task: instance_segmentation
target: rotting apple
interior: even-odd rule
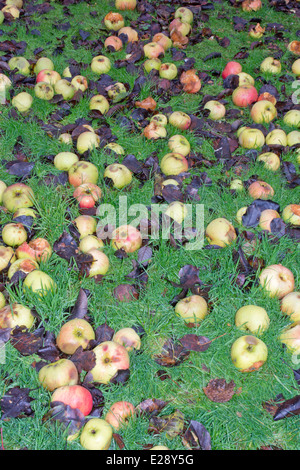
[[[2,202],[3,194],[5,190],[7,187],[6,183],[5,183],[2,181],[0,181],[0,205]]]
[[[115,7],[119,10],[123,11],[128,10],[134,10],[136,7],[137,1],[135,0],[115,0]]]
[[[115,52],[122,50],[123,46],[122,40],[117,36],[110,36],[105,39],[104,44],[105,49],[109,49],[110,51]]]
[[[70,406],[71,408],[80,410],[84,416],[88,416],[92,410],[93,406],[93,397],[90,391],[86,388],[80,385],[68,385],[57,388],[52,394],[51,401],[52,403],[56,402],[60,402]]]
[[[95,366],[87,373],[85,380],[90,380],[97,383],[108,384],[113,377],[117,374],[119,370],[125,370],[129,369],[130,364],[130,360],[128,352],[125,347],[113,341],[104,341],[98,345],[92,350],[95,354],[96,360]]]
[[[199,92],[202,86],[201,80],[194,69],[189,69],[191,70],[184,71],[181,73],[180,78],[180,82],[183,86],[183,93],[194,94]]]
[[[0,292],[0,309],[2,309],[6,304],[6,299],[4,294],[2,293],[4,292]]]
[[[135,414],[135,407],[130,402],[126,401],[119,401],[112,404],[105,416],[105,420],[116,430],[118,430],[124,426],[127,425],[129,420],[132,419]]]
[[[132,172],[124,165],[117,163],[116,163],[108,165],[105,169],[104,174],[103,173],[104,178],[108,178],[112,181],[113,185],[114,188],[121,189],[130,184],[132,180]]]
[[[141,341],[140,337],[136,331],[132,328],[128,327],[127,328],[123,328],[117,331],[114,335],[112,339],[112,341],[114,341],[119,344],[120,344],[125,347],[127,351],[138,350],[140,350],[141,346]]]
[[[186,7],[181,7],[176,9],[174,17],[180,19],[181,22],[192,24],[193,22],[193,18],[194,18],[192,10]]]
[[[276,218],[280,218],[280,216],[278,212],[272,209],[266,209],[261,212],[261,213],[259,221],[259,227],[264,230],[271,232],[271,224],[272,220]]]
[[[166,127],[167,123],[168,123],[168,119],[166,115],[161,113],[157,113],[159,114],[156,114],[150,118],[150,122],[154,122],[164,127]]]
[[[73,222],[77,229],[80,235],[81,239],[88,235],[91,235],[95,233],[97,226],[97,221],[93,216],[89,215],[81,215],[77,217],[76,217]]]
[[[300,204],[287,204],[289,205],[285,206],[282,212],[282,219],[287,223],[296,226],[300,226]]]
[[[183,319],[185,323],[190,324],[198,324],[207,316],[208,312],[208,305],[206,301],[203,296],[197,295],[192,295],[178,301],[175,306],[174,312]]]
[[[155,121],[151,121],[143,130],[143,135],[148,139],[156,140],[161,138],[165,138],[167,136],[167,132],[166,127],[162,125]]]
[[[78,161],[71,166],[68,171],[68,176],[69,182],[72,186],[76,188],[81,185],[87,183],[97,184],[99,172],[98,174],[98,168],[92,163],[88,161]]]
[[[222,119],[225,115],[226,114],[226,110],[225,105],[215,100],[209,100],[204,106],[204,110],[209,110],[210,112],[208,116],[208,118],[214,120],[218,120]]]
[[[110,142],[104,146],[104,150],[108,150],[112,151],[118,155],[125,155],[125,151],[123,147],[119,144],[115,142]]]
[[[56,339],[56,344],[60,351],[66,354],[70,355],[74,354],[77,349],[81,347],[85,350],[88,346],[90,341],[95,339],[95,333],[91,325],[87,320],[80,318],[74,318],[64,323],[60,329]]]
[[[274,297],[280,299],[294,290],[295,282],[293,273],[289,269],[284,266],[280,264],[276,264],[265,267],[261,272],[259,276],[259,280],[260,284],[264,289],[269,296],[273,298]]]
[[[27,240],[27,232],[23,224],[19,223],[12,223],[5,224],[2,230],[2,238],[4,243],[9,246],[16,247],[20,245]]]
[[[109,31],[118,31],[122,28],[124,27],[125,23],[123,16],[119,13],[111,11],[104,16],[104,24]]]
[[[152,40],[153,42],[157,42],[158,43],[163,47],[165,51],[171,48],[172,46],[172,41],[168,36],[163,33],[157,33],[153,36]]]
[[[61,78],[61,79],[57,81],[54,85],[54,90],[56,94],[62,95],[62,96],[64,100],[68,100],[72,99],[76,91],[76,89],[70,81],[69,81],[65,78]]]
[[[7,274],[8,279],[11,280],[15,273],[20,272],[24,273],[26,275],[30,272],[36,269],[39,269],[39,266],[37,262],[33,260],[28,258],[23,258],[25,259],[19,259],[13,262],[9,268]]]
[[[272,57],[268,57],[264,59],[260,66],[260,71],[264,73],[277,74],[279,74],[281,71],[281,64],[279,60],[275,59]]]
[[[189,142],[185,136],[181,135],[173,135],[168,141],[168,146],[171,152],[179,153],[185,157],[190,153],[191,147]]]
[[[41,237],[36,237],[38,238],[31,239],[28,243],[26,242],[23,243],[17,248],[15,253],[18,259],[30,258],[34,261],[39,262],[47,262],[52,254],[52,249],[50,243],[46,239]]]
[[[188,171],[189,166],[186,157],[179,153],[175,152],[171,152],[164,155],[160,163],[160,167],[163,174],[167,176],[173,176],[178,175],[184,172]]]
[[[77,90],[84,92],[88,89],[88,81],[86,77],[82,75],[77,75],[72,78],[71,83],[75,88]]]
[[[176,78],[178,73],[177,66],[173,63],[164,63],[160,66],[159,70],[159,74],[160,78],[169,79],[167,80],[172,80]]]
[[[8,65],[12,71],[16,69],[18,73],[23,74],[21,75],[28,76],[30,73],[30,65],[29,61],[25,58],[20,56],[14,56],[8,61]]]
[[[29,329],[31,328],[34,323],[35,318],[32,313],[31,309],[19,303],[12,303],[14,304],[4,306],[0,311],[0,328],[14,328],[18,326],[24,326]]]
[[[38,379],[41,385],[47,390],[51,392],[60,387],[74,385],[78,384],[79,376],[78,371],[75,365],[70,359],[63,358],[51,363],[47,364],[40,369],[38,375]]]
[[[4,246],[0,245],[0,272],[4,271],[11,264],[16,261],[16,259],[14,251],[11,246]]]
[[[261,100],[259,101],[258,101],[252,106],[250,114],[252,118],[255,123],[268,123],[274,120],[277,116],[277,112],[276,108],[270,101],[266,100]]]
[[[266,361],[268,356],[268,349],[265,343],[260,339],[252,335],[244,335],[235,340],[231,347],[231,358],[234,366],[242,372],[250,372],[255,371],[261,368]]]
[[[127,253],[132,253],[138,250],[142,245],[142,236],[140,231],[135,227],[131,225],[123,225],[115,229],[112,233],[111,245],[114,250],[123,249]]]
[[[223,247],[230,244],[235,240],[236,240],[237,236],[236,232],[232,223],[225,218],[221,217],[215,219],[208,224],[205,231],[206,237],[210,245],[217,245]]]
[[[95,73],[101,75],[101,74],[105,74],[109,72],[111,68],[111,62],[109,58],[103,55],[98,55],[93,58],[91,62],[91,70]]]
[[[162,63],[160,59],[158,58],[152,58],[146,60],[143,65],[147,73],[150,73],[152,69],[159,70],[160,67]]]
[[[165,51],[162,45],[157,42],[153,42],[155,41],[145,44],[143,47],[144,52],[144,56],[148,59],[152,59],[162,57],[165,55]]]
[[[82,429],[80,436],[80,443],[84,449],[92,451],[93,450],[108,450],[111,444],[112,439],[113,435],[113,430],[109,423],[107,423],[104,419],[100,418],[90,418],[86,423]]]
[[[123,38],[127,37],[127,42],[129,43],[133,42],[137,42],[139,38],[138,32],[136,30],[129,26],[125,26],[118,31],[118,36],[122,39],[120,40],[126,41]]]
[[[34,92],[36,97],[40,99],[48,101],[52,99],[55,93],[52,85],[46,82],[39,81],[34,87]]]
[[[235,317],[235,323],[236,327],[242,330],[247,331],[254,334],[261,334],[269,328],[270,323],[270,319],[266,310],[262,307],[255,305],[246,305],[237,310]]]
[[[188,36],[191,32],[192,29],[191,24],[182,21],[178,18],[174,18],[170,23],[168,27],[170,33],[172,38],[173,31],[178,32],[183,36]]]
[[[89,103],[89,109],[91,110],[95,110],[99,111],[102,115],[106,114],[109,109],[109,103],[107,99],[102,95],[101,94],[97,94],[92,97]]]

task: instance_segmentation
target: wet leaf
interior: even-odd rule
[[[209,381],[207,386],[202,388],[205,394],[211,401],[215,402],[222,403],[230,401],[235,393],[235,384],[232,379],[228,384],[225,379],[213,379]]]
[[[186,350],[202,352],[206,351],[209,347],[211,343],[211,340],[204,336],[200,336],[193,334],[187,334],[182,337],[179,340],[182,345]]]
[[[190,352],[183,347],[179,342],[175,342],[171,339],[169,339],[164,344],[160,353],[154,355],[153,358],[155,362],[164,367],[170,367],[177,366],[189,357]]]
[[[160,399],[152,398],[148,398],[140,403],[140,404],[136,406],[136,411],[142,414],[145,414],[150,417],[155,416],[161,412],[164,407],[169,403],[165,401]]]
[[[31,407],[31,403],[34,399],[31,397],[29,395],[32,390],[28,388],[21,388],[18,386],[11,388],[6,392],[4,394],[0,400],[0,408],[2,412],[1,419],[9,418],[21,418],[33,415],[33,411]]]
[[[171,439],[174,438],[182,433],[184,429],[184,422],[185,418],[183,413],[180,410],[176,410],[175,412],[169,415],[162,416],[158,417],[155,416],[150,419],[148,431],[149,433],[160,434],[165,433],[167,437]]]
[[[211,438],[209,433],[203,424],[197,421],[191,420],[189,426],[182,439],[184,444],[188,449],[201,450],[211,450]]]

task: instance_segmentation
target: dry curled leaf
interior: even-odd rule
[[[213,379],[209,381],[207,386],[203,388],[205,394],[211,401],[221,403],[228,402],[232,398],[235,393],[234,389],[236,385],[232,379],[228,384],[225,379]]]
[[[171,439],[182,433],[184,429],[184,414],[180,410],[176,410],[175,412],[169,415],[165,415],[160,417],[154,417],[150,419],[149,425],[148,432],[157,434],[162,433],[166,433],[167,437]]]
[[[148,111],[154,111],[156,108],[157,104],[155,100],[151,97],[147,97],[147,98],[141,101],[136,101],[135,104],[136,107],[144,109]]]

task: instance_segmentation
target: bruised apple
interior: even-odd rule
[[[261,154],[257,157],[257,161],[265,162],[264,163],[264,167],[269,170],[272,171],[276,171],[280,168],[281,162],[279,157],[276,153],[272,152],[266,152]]]
[[[232,243],[237,237],[236,231],[231,223],[225,218],[217,218],[208,224],[206,229],[205,234],[209,244],[217,245],[223,247]]]
[[[80,410],[84,416],[88,416],[92,410],[93,406],[93,398],[91,392],[86,388],[80,385],[67,385],[57,388],[53,393],[51,399],[52,403],[56,402],[60,402],[71,407],[71,408]]]
[[[165,155],[164,156],[161,161],[160,166],[161,170],[166,176],[177,175],[181,173],[186,172],[188,169],[188,162],[186,158],[181,154],[176,152],[172,152]]]
[[[12,263],[8,270],[7,275],[8,279],[11,280],[15,273],[19,272],[22,273],[27,274],[32,271],[39,268],[38,264],[33,260],[31,259],[26,258],[24,259],[19,259]]]
[[[95,233],[97,225],[97,221],[96,220],[93,216],[87,215],[80,215],[74,219],[74,224],[78,230],[80,235],[81,239],[87,236],[87,235],[91,235]]]
[[[91,255],[93,259],[93,260],[88,270],[88,277],[92,277],[100,275],[105,275],[107,272],[109,268],[109,259],[106,254],[101,251],[98,249],[92,249],[87,252],[87,253]]]
[[[175,111],[170,114],[169,119],[169,123],[173,126],[182,130],[186,130],[190,127],[191,123],[191,119],[189,115],[181,111]]]
[[[98,168],[93,163],[86,161],[78,161],[73,164],[70,168],[68,172],[68,176],[69,182],[75,188],[83,184],[88,183],[97,184],[98,178]]]
[[[140,231],[136,227],[129,225],[122,225],[113,231],[111,241],[111,245],[114,250],[123,249],[127,253],[131,253],[137,251],[142,245],[142,237]]]
[[[74,319],[70,320],[63,324],[58,334],[56,341],[57,347],[64,353],[69,355],[74,354],[78,347],[87,348],[90,341],[95,339],[95,334],[93,329],[89,322],[83,319],[79,318]]]
[[[16,259],[15,254],[13,248],[9,246],[1,246],[0,244],[0,272],[4,270],[12,263],[17,260]]]
[[[35,318],[30,309],[21,304],[17,303],[13,303],[12,305],[7,305],[0,309],[0,328],[14,328],[18,326],[24,326],[29,329],[33,325]]]
[[[267,209],[262,211],[260,216],[259,223],[259,227],[263,229],[264,230],[271,231],[271,223],[274,218],[280,218],[280,216],[278,212],[274,210],[270,209]]]
[[[117,163],[113,163],[115,164],[108,165],[105,170],[104,173],[104,178],[108,178],[112,180],[113,186],[114,187],[118,189],[121,189],[130,184],[132,180],[132,172],[124,165]]]
[[[241,337],[234,341],[231,348],[231,358],[234,366],[242,372],[250,372],[255,371],[261,368],[266,361],[268,356],[268,349],[265,343],[260,339],[252,335],[246,335]]]
[[[95,184],[91,183],[85,183],[76,187],[75,192],[74,190],[73,196],[77,201],[79,205],[80,208],[90,208],[94,207],[97,202],[101,199],[102,193],[101,189]]]
[[[104,341],[98,345],[92,350],[95,354],[96,360],[95,366],[88,372],[86,379],[90,380],[97,383],[108,384],[112,378],[116,375],[119,370],[128,370],[130,363],[129,355],[125,347],[113,341]]]
[[[189,142],[186,138],[185,136],[179,135],[173,135],[168,141],[168,146],[171,151],[172,152],[179,153],[182,155],[186,157],[190,152],[191,147]]]
[[[259,277],[259,280],[261,285],[270,297],[274,297],[280,299],[294,290],[295,282],[293,273],[289,269],[284,266],[280,264],[276,264],[265,267],[262,271]]]
[[[265,199],[263,200],[269,199],[269,198],[274,196],[274,190],[271,185],[263,181],[255,181],[249,186],[248,191],[249,195],[254,199]]]
[[[117,331],[114,335],[112,340],[119,344],[120,344],[125,347],[127,351],[131,351],[134,349],[139,350],[141,346],[141,342],[140,337],[136,331],[132,328],[126,327],[128,328],[123,328]]]
[[[75,365],[71,360],[62,358],[55,362],[46,365],[42,367],[39,371],[38,377],[39,381],[43,387],[51,392],[60,387],[71,385],[76,385],[79,378],[78,371]]]
[[[295,226],[300,226],[300,204],[290,204],[286,206],[285,206],[282,212],[282,217],[285,222]]]
[[[167,131],[164,125],[162,125],[158,122],[154,121],[152,121],[144,128],[143,133],[143,135],[148,139],[156,140],[161,138],[165,138],[167,135]]]
[[[123,426],[127,424],[128,420],[134,416],[135,412],[135,408],[130,402],[124,401],[120,401],[114,403],[109,409],[105,416],[105,420],[116,430],[120,429]]]
[[[180,82],[183,86],[183,92],[190,94],[194,94],[201,90],[201,86],[202,88],[201,80],[194,69],[189,69],[191,70],[184,71],[181,73],[180,78]]]
[[[20,245],[27,240],[27,232],[23,224],[17,223],[9,223],[5,225],[4,226],[2,230],[2,238],[4,243],[9,246],[15,247]]]

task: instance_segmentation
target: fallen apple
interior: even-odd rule
[[[37,262],[28,258],[23,258],[25,259],[19,259],[13,262],[9,268],[7,274],[8,279],[11,280],[13,277],[15,273],[20,272],[25,274],[26,275],[30,272],[36,269],[39,269]]]
[[[93,260],[90,266],[89,267],[88,273],[88,277],[92,277],[100,275],[104,275],[108,272],[110,264],[107,255],[98,249],[89,249],[88,254],[92,256]]]
[[[141,341],[140,337],[136,331],[132,328],[126,327],[128,328],[123,328],[117,331],[114,335],[112,339],[115,342],[124,346],[127,351],[138,350],[140,349],[141,345]]]
[[[125,370],[129,369],[130,362],[129,355],[125,347],[113,341],[104,341],[98,345],[92,350],[95,354],[96,360],[95,366],[89,371],[86,377],[87,378],[91,379],[92,382],[100,383],[104,384],[108,384],[112,378],[116,375],[119,370]]]
[[[160,167],[163,174],[167,176],[175,176],[187,171],[189,167],[187,159],[181,154],[176,152],[172,152],[164,155],[160,163]]]
[[[83,184],[90,183],[96,185],[98,180],[98,168],[92,163],[88,161],[79,161],[70,166],[68,172],[68,176],[69,182],[72,186],[76,188]]]
[[[226,110],[225,106],[221,103],[215,100],[210,100],[205,104],[204,108],[205,110],[209,110],[210,112],[208,116],[208,118],[214,120],[218,120],[222,119],[225,115],[226,114]]]
[[[295,226],[300,226],[300,204],[290,204],[286,206],[285,206],[282,212],[282,218],[285,222]]]
[[[91,151],[99,147],[100,142],[100,138],[99,137],[95,132],[91,131],[84,131],[78,136],[77,143],[77,150],[79,154],[83,154],[87,151]]]
[[[241,337],[234,341],[231,348],[231,358],[234,366],[242,372],[250,372],[255,371],[261,368],[266,361],[268,356],[268,349],[266,345],[262,340],[251,335],[246,335]]]
[[[259,223],[259,227],[264,230],[271,232],[271,223],[273,219],[280,218],[280,216],[278,212],[274,210],[270,209],[267,209],[262,211],[260,216]]]
[[[55,157],[53,162],[55,167],[56,168],[61,171],[69,171],[69,170],[73,164],[77,163],[79,160],[79,158],[75,153],[71,152],[59,152]]]
[[[9,246],[15,247],[20,245],[27,240],[27,232],[24,226],[20,223],[9,223],[5,225],[4,226],[2,230],[2,238],[4,243]]]
[[[55,69],[54,64],[52,60],[46,57],[42,57],[38,59],[34,67],[34,72],[36,75],[43,70],[53,70]]]
[[[80,239],[79,248],[79,249],[82,253],[86,253],[94,249],[100,249],[104,247],[104,245],[103,241],[96,236],[94,235],[86,235],[86,236]]]
[[[40,99],[48,101],[52,99],[54,95],[55,94],[54,89],[49,83],[40,81],[35,85],[34,90],[35,96]]]
[[[27,275],[23,282],[23,288],[24,292],[30,291],[37,294],[42,297],[55,290],[57,286],[53,279],[46,273],[40,270],[34,270]]]
[[[8,211],[13,212],[21,208],[26,208],[34,206],[34,193],[32,189],[27,185],[23,183],[14,183],[6,188],[2,194],[2,202],[4,206]]]
[[[165,211],[164,214],[165,214],[173,220],[177,222],[179,224],[181,224],[187,215],[188,214],[188,210],[186,205],[180,201],[172,201],[168,206]]]
[[[271,185],[263,181],[257,181],[252,182],[248,188],[248,192],[250,196],[254,199],[263,199],[265,200],[270,198],[274,196],[274,190]]]
[[[279,298],[280,299],[294,290],[295,282],[293,273],[287,268],[280,264],[276,264],[265,267],[262,271],[259,276],[260,285],[263,287],[267,294],[271,297]]]
[[[26,76],[30,74],[30,65],[29,61],[25,58],[20,56],[16,56],[12,58],[8,61],[8,65],[11,70],[17,70],[17,72],[21,74]]]
[[[300,353],[300,322],[294,322],[281,333],[279,337],[279,340],[287,347],[288,351],[295,355],[299,355]]]
[[[277,74],[279,74],[281,71],[281,64],[279,60],[275,59],[272,57],[268,57],[264,59],[260,66],[260,71],[264,73]]]
[[[29,243],[25,242],[19,246],[16,250],[15,254],[16,254],[17,258],[21,259],[28,258],[34,261],[39,262],[44,262],[48,261],[52,253],[52,249],[50,243],[44,238],[39,237],[30,240]]]
[[[178,153],[186,157],[190,152],[191,147],[189,142],[185,136],[179,135],[173,135],[168,141],[168,146],[171,152]]]
[[[13,106],[21,113],[26,113],[31,108],[33,101],[33,97],[27,92],[20,92],[20,93],[14,96],[11,102],[12,106]]]
[[[130,184],[132,180],[132,172],[124,165],[117,163],[116,163],[108,165],[105,169],[104,174],[103,173],[104,178],[109,178],[112,182],[114,188],[121,189]]]
[[[262,100],[255,102],[251,109],[251,113],[250,113],[252,118],[255,123],[268,123],[274,120],[277,116],[277,111],[275,107],[270,101],[266,100]]]
[[[185,323],[198,324],[205,318],[208,312],[208,306],[206,301],[203,296],[197,295],[192,295],[178,301],[175,306],[175,313],[183,319]]]
[[[62,325],[57,336],[56,341],[57,346],[59,350],[66,354],[70,355],[74,354],[77,349],[81,347],[85,350],[88,346],[90,341],[95,339],[95,333],[92,327],[88,321],[84,319],[79,318],[75,318],[68,321]]]
[[[40,369],[38,375],[38,379],[42,386],[47,390],[51,392],[60,387],[74,385],[78,384],[79,376],[78,371],[75,365],[71,360],[64,358],[49,364],[47,364]]]
[[[93,406],[93,398],[91,392],[86,388],[80,385],[67,385],[55,389],[52,395],[51,400],[52,403],[56,402],[60,402],[65,404],[69,406],[74,409],[79,409],[84,416],[88,416],[92,410]]]
[[[267,145],[277,145],[286,146],[287,144],[287,136],[285,132],[281,129],[274,129],[267,134],[265,141]]]
[[[235,61],[232,61],[228,62],[222,72],[222,77],[224,80],[227,76],[232,75],[237,75],[242,72],[242,65],[239,63]]]
[[[77,200],[78,203],[80,208],[89,208],[94,207],[96,203],[100,200],[102,196],[102,192],[100,188],[96,184],[90,183],[84,183],[78,186],[77,186],[73,193],[73,197]]]
[[[281,299],[281,306],[280,306],[282,314],[289,316],[290,320],[294,322],[296,322],[300,321],[300,292],[298,291],[293,291],[286,295]]]
[[[122,427],[126,425],[131,418],[135,415],[135,408],[130,402],[124,401],[120,401],[114,403],[109,409],[105,416],[105,420],[116,430],[118,430]]]
[[[12,305],[7,305],[0,309],[0,329],[7,328],[14,328],[18,326],[24,326],[29,329],[31,328],[34,322],[35,318],[31,310],[23,305],[18,303],[13,303]]]
[[[300,110],[294,109],[291,110],[285,113],[283,119],[284,123],[290,126],[296,127],[300,127]]]
[[[245,128],[240,134],[238,139],[241,146],[242,147],[248,149],[254,149],[263,147],[263,146],[265,142],[265,138],[263,133],[260,129],[252,128]]]
[[[136,227],[129,225],[122,225],[114,230],[112,233],[111,244],[112,248],[115,250],[123,249],[127,253],[132,253],[138,250],[142,245],[142,236],[140,232]]]
[[[16,261],[16,259],[13,248],[9,246],[1,246],[0,244],[0,272],[4,271],[9,265]]]
[[[210,245],[217,245],[223,247],[230,244],[235,240],[236,240],[237,236],[236,232],[231,222],[230,223],[226,218],[217,218],[210,222],[206,228],[205,233],[207,239]]]
[[[232,94],[232,100],[234,105],[238,107],[247,107],[257,101],[258,97],[258,93],[254,85],[245,85],[239,86],[235,88]]]
[[[105,420],[100,418],[90,418],[86,423],[82,429],[80,436],[80,445],[87,450],[108,450],[111,444],[112,439],[113,435],[113,430],[109,423]]]
[[[266,310],[262,307],[255,305],[245,305],[238,310],[235,315],[235,323],[236,327],[242,330],[247,331],[254,334],[261,334],[269,328],[270,323],[270,319]]]
[[[261,154],[257,157],[257,161],[265,162],[264,163],[264,167],[269,170],[272,171],[276,171],[280,168],[281,164],[281,161],[279,157],[276,153],[272,152],[266,152]]]
[[[175,111],[170,114],[169,118],[169,122],[172,126],[182,130],[186,130],[190,127],[191,123],[191,119],[189,115],[181,111]]]
[[[95,73],[101,75],[101,74],[105,74],[109,72],[111,68],[111,62],[109,58],[105,56],[101,55],[98,55],[93,58],[91,62],[91,70]]]
[[[93,216],[87,215],[81,215],[77,217],[76,217],[73,222],[77,229],[80,235],[80,240],[88,235],[93,235],[96,231],[97,225],[97,221]]]

